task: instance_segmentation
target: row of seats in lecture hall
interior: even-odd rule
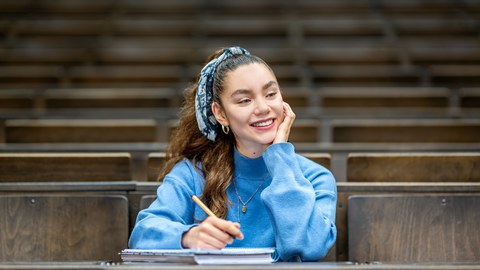
[[[378,113],[382,111],[382,117],[403,118],[415,117],[428,118],[471,118],[478,115],[480,104],[480,88],[466,88],[452,89],[445,87],[378,87],[321,87],[317,89],[299,88],[290,88],[282,89],[282,97],[293,107],[300,118],[367,117],[378,117]],[[177,119],[177,111],[183,100],[182,93],[172,88],[140,88],[112,88],[48,89],[44,90],[26,89],[1,89],[0,94],[0,115],[4,118],[64,118],[70,117],[97,118],[130,118],[153,117],[159,119]]]
[[[216,48],[232,45],[243,46],[266,60],[276,73],[286,100],[293,105],[298,118],[290,136],[299,153],[331,169],[337,180],[338,199],[336,224],[338,229],[337,242],[324,261],[393,262],[412,264],[420,262],[453,263],[480,263],[480,236],[477,228],[480,202],[479,169],[480,48],[478,40],[479,3],[473,0],[453,1],[420,0],[397,1],[376,0],[344,1],[284,1],[234,0],[214,1],[188,0],[136,1],[84,0],[50,1],[0,1],[0,153],[0,228],[0,261],[118,261],[118,251],[125,247],[137,213],[155,198],[156,176],[161,169],[171,128],[175,126],[184,88],[193,81],[205,58]]]
[[[479,171],[480,155],[476,153],[381,154],[380,153],[351,154],[348,167],[361,175],[353,174],[350,182],[337,182],[338,197],[336,225],[338,229],[337,243],[325,260],[367,262],[375,261],[409,263],[420,262],[478,262],[478,221],[480,196]],[[0,207],[2,211],[0,223],[5,230],[0,239],[0,246],[3,250],[0,261],[63,261],[118,260],[118,250],[124,248],[138,211],[148,206],[155,197],[155,190],[161,182],[152,182],[133,181],[131,174],[131,155],[127,153],[28,153],[20,154],[0,154],[1,181],[0,186]],[[149,157],[150,170],[158,172],[165,155],[160,153],[152,153]],[[330,158],[328,154],[317,153],[304,155],[329,168]]]
[[[478,118],[473,119],[328,119],[297,119],[292,126],[290,140],[294,143],[445,143],[469,143],[474,144],[480,141],[480,123]],[[160,142],[167,143],[173,130],[178,124],[177,120],[165,121],[150,119],[50,119],[8,119],[0,127],[3,128],[0,139],[7,144],[73,143],[151,143]]]
[[[479,152],[480,124],[478,119],[363,119],[341,119],[327,120],[297,119],[292,129],[290,139],[299,153],[312,152],[322,152],[332,155],[332,170],[339,181],[344,181],[348,154],[354,152],[452,152]],[[118,119],[114,120],[78,119],[42,119],[38,120],[24,119],[13,119],[4,121],[4,127],[0,129],[0,138],[4,137],[4,143],[0,144],[1,151],[6,153],[25,152],[113,152],[125,151],[131,154],[135,165],[133,174],[137,180],[146,180],[147,156],[152,152],[162,152],[166,150],[170,129],[176,125],[176,121],[168,122],[150,119]]]
[[[347,182],[480,182],[480,152],[444,153],[438,152],[418,153],[378,153],[350,153],[347,158]],[[66,182],[113,181],[134,181],[146,182],[141,179],[135,179],[132,172],[135,165],[132,161],[132,155],[126,152],[94,153],[83,152],[57,153],[0,153],[0,182]],[[166,153],[162,152],[148,153],[147,162],[147,182],[161,181],[158,176],[165,164]],[[307,152],[300,154],[328,169],[331,169],[332,157],[329,153]]]
[[[109,1],[69,1],[64,4],[44,0],[35,2],[23,1],[3,1],[1,6],[0,28],[4,34],[1,41],[2,48],[0,85],[4,88],[26,88],[160,86],[184,87],[185,83],[193,80],[206,56],[215,48],[235,43],[248,48],[271,63],[281,82],[288,86],[369,85],[447,86],[452,87],[479,86],[479,68],[478,26],[474,23],[480,8],[476,1],[408,1],[404,3],[388,1],[303,1],[289,2],[247,1],[240,4],[233,1],[222,2],[188,1],[188,3],[140,1],[133,4],[128,1],[113,4]]]

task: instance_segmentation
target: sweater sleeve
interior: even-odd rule
[[[335,242],[337,233],[335,223],[336,204],[337,196],[335,180],[331,172],[319,165],[295,154],[293,145],[289,143],[279,143],[269,146],[263,154],[264,161],[272,178],[271,184],[262,192],[261,197],[267,208],[274,227],[276,247],[280,257],[283,261],[301,260],[306,261],[317,261],[324,257]]]
[[[129,240],[129,247],[141,249],[182,249],[181,240],[183,233],[189,230],[194,224],[194,207],[192,204],[191,196],[195,190],[194,174],[191,167],[187,163],[187,161],[182,161],[175,166],[169,174],[165,177],[163,182],[157,190],[157,198],[148,208],[139,212],[136,222]]]

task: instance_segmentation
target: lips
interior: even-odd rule
[[[267,119],[269,120],[264,120],[256,122],[252,124],[250,124],[254,127],[265,127],[271,125],[273,123],[273,119]]]

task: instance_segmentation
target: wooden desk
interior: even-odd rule
[[[226,269],[235,270],[244,270],[255,269],[268,270],[281,269],[296,270],[294,269],[303,270],[332,269],[339,270],[358,270],[383,269],[392,270],[403,269],[430,270],[475,269],[480,269],[480,265],[468,264],[385,264],[378,263],[366,264],[355,264],[350,262],[294,263],[276,263],[265,265],[199,265],[177,264],[151,264],[147,263],[143,264],[120,264],[104,262],[61,262],[57,263],[4,263],[0,264],[0,270],[45,270],[49,269],[58,270],[105,270],[109,269],[116,270],[159,270],[174,269],[178,270],[209,269],[222,270]]]

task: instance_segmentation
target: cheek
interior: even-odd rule
[[[283,102],[278,102],[280,103],[275,103],[275,104],[271,106],[272,110],[276,113],[277,117],[279,117],[283,122],[284,114],[284,109]]]

